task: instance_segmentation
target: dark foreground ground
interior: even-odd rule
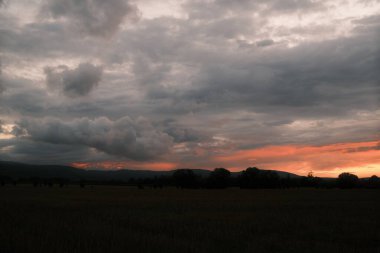
[[[367,252],[376,253],[380,252],[380,191],[376,190],[243,190],[238,189],[218,190],[188,190],[166,189],[159,190],[147,189],[142,190],[126,187],[87,187],[83,189],[73,186],[62,188],[34,188],[30,186],[7,186],[0,189],[0,253],[31,252],[90,252],[158,252],[163,253],[208,252],[335,252]]]

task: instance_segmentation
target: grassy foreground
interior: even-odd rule
[[[159,190],[149,189],[140,190],[128,187],[95,186],[82,189],[76,186],[61,188],[36,188],[18,185],[0,188],[0,253],[37,252],[92,252],[155,252],[166,253],[205,252],[209,253],[234,252],[367,252],[375,253],[380,251],[380,190],[313,190],[309,189],[277,190],[242,190],[238,189],[216,190],[182,190],[171,188]]]

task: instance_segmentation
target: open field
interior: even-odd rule
[[[170,188],[160,190],[123,187],[88,186],[82,189],[77,186],[45,188],[18,185],[0,188],[0,253],[33,252],[159,252],[163,253],[172,252],[312,252],[380,252],[380,190],[323,190],[303,189],[281,190],[242,190],[238,189],[216,190],[182,190]]]

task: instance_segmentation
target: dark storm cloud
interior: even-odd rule
[[[106,1],[100,0],[68,0],[64,1],[58,0],[47,0],[41,11],[42,15],[46,13],[55,19],[64,19],[65,21],[70,23],[81,31],[93,36],[99,36],[106,37],[114,34],[117,30],[122,22],[127,18],[134,19],[138,18],[138,11],[137,7],[125,0],[110,0]]]
[[[261,58],[259,62],[254,59],[251,60],[249,55],[245,56],[239,55],[239,60],[234,57],[225,58],[217,64],[206,64],[199,73],[195,88],[184,95],[184,99],[198,100],[223,106],[236,106],[244,108],[251,107],[262,112],[270,112],[275,106],[282,110],[286,107],[303,108],[314,108],[321,111],[328,110],[332,112],[350,111],[352,109],[375,109],[379,98],[380,90],[379,83],[380,77],[378,73],[380,49],[375,45],[375,41],[363,36],[355,38],[331,40],[326,42],[311,43],[290,49],[273,51],[273,56],[269,53],[268,57]]]
[[[66,96],[73,97],[84,96],[91,92],[99,83],[102,77],[102,67],[92,65],[91,63],[80,63],[77,68],[70,70],[66,65],[55,67],[47,67],[43,70],[46,76],[46,83],[49,88],[61,90]]]
[[[30,139],[24,138],[14,138],[10,139],[0,139],[0,150],[5,149],[11,150],[13,152],[0,152],[0,160],[12,161],[16,161],[35,164],[67,164],[71,161],[75,161],[84,160],[89,158],[102,157],[102,154],[92,152],[91,150],[86,147],[81,146],[65,145],[60,145],[43,142],[37,142]]]
[[[128,117],[124,117],[114,121],[109,120],[108,118],[103,117],[92,120],[87,118],[83,118],[70,121],[65,121],[54,118],[48,118],[36,120],[34,119],[24,119],[18,124],[21,129],[25,129],[32,139],[49,143],[75,145],[91,147],[109,154],[120,156],[136,160],[147,160],[156,158],[168,152],[172,144],[172,138],[166,134],[154,128],[148,120],[141,118],[134,120]]]

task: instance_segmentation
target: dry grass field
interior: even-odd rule
[[[0,187],[0,253],[16,253],[39,252],[43,253],[108,252],[151,252],[170,253],[203,252],[207,253],[238,252],[339,252],[380,253],[380,190],[321,190],[303,189],[281,190],[244,190],[238,189],[216,190],[181,190],[173,188],[141,190],[129,187],[95,186],[88,186],[82,189],[76,186],[46,188],[19,185]]]

